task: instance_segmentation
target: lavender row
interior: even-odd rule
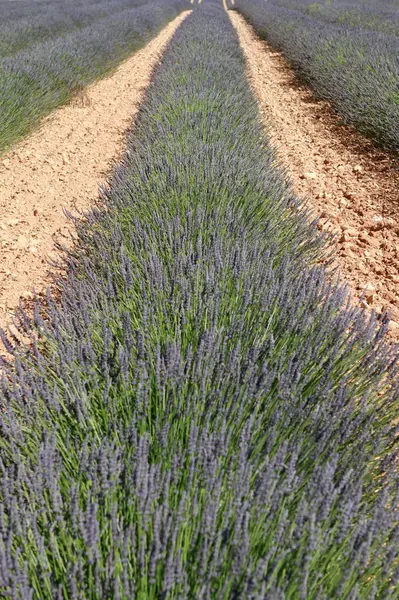
[[[258,34],[283,53],[302,79],[312,87],[318,97],[328,100],[346,123],[350,124],[381,146],[394,151],[399,151],[399,36],[360,27],[361,20],[355,28],[349,25],[329,22],[323,18],[324,11],[318,19],[318,11],[313,10],[313,16],[296,9],[297,5],[290,1],[290,8],[279,4],[287,4],[287,0],[272,0],[268,3],[261,0],[239,0],[235,5],[255,28]],[[396,10],[394,22],[399,29],[399,14]]]
[[[176,17],[189,4],[184,0],[164,0],[117,13],[86,27],[55,39],[36,44],[14,56],[5,57],[0,60],[0,153],[36,126],[42,117],[66,101],[75,93],[109,71],[130,54],[143,46],[169,21]]]
[[[399,4],[397,0],[325,0],[322,2],[315,2],[312,0],[301,0],[297,2],[294,0],[275,0],[275,3],[286,8],[297,10],[326,22],[353,28],[367,29],[376,32],[381,32],[390,34],[399,35]]]
[[[97,206],[78,227],[78,246],[66,256],[67,278],[59,280],[60,298],[36,307],[33,322],[21,310],[20,329],[32,340],[25,349],[3,334],[3,340],[14,357],[1,382],[0,427],[0,597],[18,599],[289,599],[396,598],[398,587],[398,526],[397,428],[393,424],[398,410],[397,351],[384,344],[384,327],[348,304],[345,289],[327,279],[319,261],[330,252],[279,169],[259,123],[256,104],[245,77],[245,64],[236,35],[223,9],[207,1],[181,24],[153,78],[124,158]]]
[[[7,56],[50,38],[55,38],[70,32],[91,25],[95,22],[109,17],[117,13],[147,3],[146,0],[112,0],[105,2],[96,2],[92,0],[86,0],[82,3],[78,0],[70,0],[64,3],[57,0],[48,0],[40,2],[33,0],[25,2],[18,0],[0,0],[0,57]]]

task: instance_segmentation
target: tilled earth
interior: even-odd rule
[[[331,232],[337,236],[336,256],[341,275],[352,287],[354,299],[361,298],[362,306],[373,308],[379,313],[387,311],[391,316],[391,333],[394,338],[399,338],[399,161],[386,153],[378,151],[366,140],[342,124],[327,102],[316,100],[309,89],[300,84],[282,56],[257,37],[254,31],[237,12],[228,11],[238,34],[247,62],[248,74],[259,104],[262,120],[293,183],[295,192],[306,199],[320,218],[320,228]]]
[[[126,131],[130,128],[160,55],[187,13],[187,11],[165,27],[156,38],[118,67],[112,75],[92,85],[82,94],[44,120],[39,130],[0,159],[0,326],[5,327],[9,325],[21,297],[28,301],[33,297],[32,289],[41,294],[51,281],[49,270],[49,260],[56,260],[55,240],[65,245],[73,234],[73,227],[64,210],[74,213],[85,210],[97,200],[99,185],[104,184],[115,163],[119,162],[124,148]]]

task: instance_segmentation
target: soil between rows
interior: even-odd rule
[[[337,235],[336,260],[343,279],[352,287],[354,299],[362,298],[362,305],[379,313],[387,311],[391,314],[391,335],[399,339],[399,163],[390,155],[375,149],[372,144],[350,128],[342,124],[327,102],[317,100],[309,89],[300,84],[283,56],[258,38],[253,29],[239,13],[229,10],[229,15],[236,30],[246,59],[249,79],[259,104],[260,114],[268,135],[293,184],[294,192],[306,199],[320,219],[320,228]]]
[[[394,338],[399,338],[399,172],[393,158],[379,151],[352,130],[342,125],[327,103],[316,100],[308,89],[300,85],[283,57],[258,38],[253,30],[236,11],[228,11],[247,60],[248,75],[258,101],[262,120],[297,193],[308,200],[320,219],[320,227],[337,235],[336,259],[342,275],[352,288],[354,297],[363,296],[363,306],[381,312],[388,310],[392,316],[391,331]],[[20,298],[30,300],[33,288],[42,293],[51,281],[48,260],[57,258],[54,241],[65,243],[73,233],[73,226],[64,211],[86,210],[97,199],[99,186],[105,183],[113,165],[120,159],[124,146],[126,132],[131,126],[160,55],[178,27],[188,13],[184,13],[164,28],[155,39],[120,66],[113,75],[89,87],[83,95],[45,119],[39,131],[0,159],[0,327],[9,326]]]
[[[170,39],[189,12],[185,12],[170,23],[146,46],[120,65],[112,75],[92,85],[80,96],[45,119],[37,132],[19,144],[10,152],[0,158],[0,327],[10,326],[13,315],[21,297],[28,300],[33,296],[32,289],[39,293],[43,292],[51,282],[49,260],[57,260],[55,242],[68,243],[74,228],[64,211],[75,213],[86,210],[96,201],[100,184],[105,184],[114,164],[119,163],[125,144],[125,135],[136,115],[155,66]]]

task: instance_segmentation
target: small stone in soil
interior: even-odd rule
[[[398,332],[399,332],[399,325],[398,323],[394,321],[390,321],[390,322],[389,326],[391,331]]]
[[[375,292],[375,288],[372,283],[368,283],[364,286],[363,291],[363,293],[366,300],[370,303],[372,303],[374,299]]]

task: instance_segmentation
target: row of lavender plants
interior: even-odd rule
[[[384,328],[349,304],[344,288],[328,279],[319,263],[330,251],[305,209],[291,191],[262,132],[254,99],[246,80],[243,54],[226,12],[206,1],[182,23],[155,74],[133,135],[128,138],[125,158],[85,222],[77,221],[78,243],[66,256],[67,278],[59,281],[59,298],[37,306],[32,319],[21,310],[19,328],[30,341],[25,348],[9,335],[1,334],[13,361],[3,367],[0,414],[0,597],[17,599],[293,599],[396,598],[398,590],[398,515],[397,428],[394,424],[398,406],[397,351],[384,344]]]
[[[130,54],[145,45],[166,23],[174,18],[189,5],[185,0],[157,0],[152,3],[122,11],[68,34],[36,44],[14,55],[0,59],[0,154],[39,123],[41,118],[66,101],[74,94],[98,78],[104,75]]]
[[[33,0],[28,0],[24,2],[20,0],[0,0],[0,57],[14,54],[19,51],[50,38],[55,38],[74,30],[80,29],[122,11],[147,3],[147,0],[110,0],[106,2],[90,0],[69,0],[65,3],[61,0],[44,0],[40,2]]]
[[[399,39],[397,35],[372,30],[361,26],[361,18],[356,27],[344,23],[331,22],[326,18],[327,10],[322,8],[303,11],[305,2],[299,2],[299,6],[294,0],[238,0],[235,5],[254,27],[258,34],[283,53],[302,79],[313,88],[317,96],[330,102],[346,123],[350,124],[381,146],[394,151],[399,151]],[[399,28],[399,11],[392,8],[392,17]],[[367,16],[362,17],[367,21]]]
[[[367,29],[377,32],[399,35],[399,4],[398,0],[305,0],[296,1],[292,0],[275,0],[278,5],[297,10],[321,20],[339,25],[343,25],[355,28]]]

